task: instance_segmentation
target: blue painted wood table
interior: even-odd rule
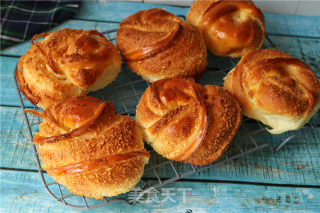
[[[175,168],[176,176],[179,180],[154,189],[154,193],[144,197],[138,203],[131,205],[120,200],[88,211],[97,212],[252,212],[260,211],[320,212],[320,128],[315,117],[308,126],[300,131],[293,132],[272,136],[262,129],[261,125],[249,119],[245,119],[246,123],[234,140],[227,152],[223,155],[222,160],[208,169],[203,169],[195,174],[182,177],[190,165],[177,163],[169,164]],[[1,105],[0,109],[1,125],[1,212],[70,212],[78,210],[62,205],[48,194],[43,187],[37,168],[34,155],[14,82],[13,72],[20,56],[24,54],[30,45],[30,41],[1,51]],[[273,46],[299,58],[309,64],[320,79],[320,17],[311,17],[265,14],[266,26],[268,37],[264,45],[268,48]],[[177,15],[186,15],[189,8],[129,2],[111,2],[101,3],[85,1],[76,17],[56,27],[52,31],[62,28],[96,29],[112,39],[116,36],[114,30],[122,19],[139,10],[157,7],[165,9]],[[134,116],[134,110],[139,97],[147,86],[145,82],[125,68],[114,83],[101,92],[93,94],[101,98],[110,100],[115,104],[118,113],[126,113]],[[226,58],[215,57],[209,54],[209,70],[199,82],[203,83],[220,84],[225,73],[235,65],[236,61]],[[173,176],[168,168],[156,167],[157,177],[151,175],[146,172],[142,184],[152,186],[160,180],[164,183]],[[164,160],[155,154],[150,161],[151,165],[157,165]],[[286,139],[290,139],[288,143],[277,152],[273,149]],[[129,200],[134,195],[134,191],[121,196]],[[31,128],[32,132],[37,131],[38,126],[34,124]],[[90,206],[92,202],[102,202],[88,199],[86,203]],[[24,101],[25,107],[32,107],[30,103]],[[68,202],[66,197],[61,202]],[[31,117],[31,123],[36,121]],[[116,93],[110,92],[110,88]]]

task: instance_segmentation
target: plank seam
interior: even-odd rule
[[[175,182],[185,182],[212,183],[221,183],[231,184],[250,185],[268,186],[277,187],[282,187],[293,188],[291,187],[300,188],[316,188],[320,189],[320,186],[318,185],[295,184],[286,184],[266,183],[259,182],[241,181],[221,180],[213,179],[209,180],[197,179],[191,179],[185,178]],[[33,172],[38,173],[38,170],[32,169],[20,169],[16,168],[0,167],[0,170],[12,171]],[[143,178],[144,181],[158,181],[158,179],[156,178]],[[42,172],[46,173],[45,171]]]
[[[33,172],[37,172],[38,174],[38,169],[26,169],[16,168],[4,167],[0,167],[0,170],[11,171],[18,171]]]
[[[1,57],[6,57],[15,58],[19,58],[22,56],[18,55],[14,55],[4,54],[0,54]]]
[[[83,18],[72,18],[68,20],[83,21],[94,22],[105,23],[109,23],[120,24],[120,21],[116,21],[102,20],[89,19]]]
[[[320,39],[320,37],[318,36],[311,36],[295,35],[288,34],[276,33],[271,33],[267,32],[268,35],[271,36],[278,36],[289,37],[298,38],[313,39]]]
[[[13,108],[20,108],[20,106],[16,105],[6,105],[0,104],[0,107],[4,107]],[[25,109],[34,109],[34,108],[30,106],[26,106]]]

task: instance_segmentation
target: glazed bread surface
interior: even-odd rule
[[[100,33],[94,30],[61,29],[56,32],[39,34],[34,36],[31,42],[31,46],[27,52],[19,60],[16,72],[16,76],[21,91],[30,102],[44,109],[66,98],[84,95],[90,91],[101,89],[114,80],[120,71],[121,65],[120,55],[114,45],[110,42]],[[36,41],[41,36],[42,40]]]
[[[160,79],[176,77],[189,77],[194,76],[199,77],[205,70],[207,62],[205,45],[200,31],[195,27],[190,24],[183,21],[178,17],[162,9],[151,9],[140,11],[132,15],[121,21],[117,34],[117,45],[124,59],[131,70],[143,77],[147,81],[152,82]]]
[[[318,110],[320,106],[319,102],[320,88],[319,81],[308,65],[298,59],[277,50],[269,49],[262,49],[253,51],[245,55],[236,66],[225,78],[224,87],[236,97],[242,108],[244,115],[251,118],[258,120],[272,128],[267,131],[273,134],[279,134],[291,130],[296,130],[302,127]]]
[[[192,5],[187,15],[186,20],[190,23],[199,28],[202,33],[204,39],[207,47],[213,55],[223,56],[240,57],[252,50],[258,49],[262,46],[265,36],[265,32],[264,17],[261,11],[255,6],[253,2],[249,0],[237,1],[215,0],[197,0]]]
[[[66,99],[55,106],[47,108],[42,115],[38,112],[37,114],[43,117],[43,121],[40,125],[39,131],[35,134],[33,143],[39,145],[38,151],[42,161],[42,166],[47,172],[52,177],[59,183],[63,185],[71,192],[78,195],[100,199],[104,196],[108,197],[117,195],[128,191],[138,183],[144,171],[144,165],[148,162],[149,156],[148,152],[144,148],[141,133],[135,121],[127,116],[115,114],[113,106],[110,102],[103,103],[98,99],[87,96],[80,96]]]
[[[156,152],[171,160],[191,163],[197,165],[204,165],[209,164],[218,159],[223,152],[229,145],[239,126],[241,121],[241,114],[239,105],[235,99],[226,91],[222,88],[215,86],[208,85],[204,86],[195,83],[193,79],[174,78],[156,81],[146,89],[139,102],[137,107],[136,118],[144,137],[145,141],[149,143]]]

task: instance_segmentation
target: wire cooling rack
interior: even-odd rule
[[[147,144],[146,147],[151,155],[148,165],[146,165],[144,174],[141,180],[134,189],[127,193],[116,197],[106,198],[99,200],[88,198],[70,193],[66,188],[55,181],[47,174],[41,166],[41,161],[36,146],[32,145],[40,177],[43,184],[48,193],[56,200],[64,205],[80,209],[89,209],[101,206],[117,201],[123,201],[131,205],[136,203],[142,201],[149,192],[160,188],[165,185],[210,168],[233,160],[269,147],[270,152],[277,151],[293,138],[306,132],[312,130],[315,126],[319,125],[319,112],[317,115],[316,122],[312,122],[307,125],[302,130],[289,132],[284,136],[271,135],[265,130],[265,126],[258,122],[247,118],[243,119],[241,126],[233,141],[228,149],[218,161],[206,166],[199,166],[171,161],[162,157],[156,153]],[[114,82],[103,89],[90,94],[104,101],[109,100],[114,104],[116,112],[122,114],[134,117],[137,104],[141,96],[149,84],[140,77],[130,71],[126,65],[122,63],[122,70]],[[200,79],[199,83],[204,84],[212,84],[222,86],[224,76],[235,66],[239,59],[234,59],[227,57],[218,57],[208,53],[208,66],[204,76]],[[32,108],[35,110],[42,110],[28,101],[22,96],[14,74],[16,86],[21,103],[21,107],[27,125],[30,141],[33,142],[33,133],[38,130],[41,119],[25,112],[25,108]],[[117,29],[102,32],[108,39],[114,43]],[[277,48],[267,35],[264,46],[264,48]],[[271,138],[269,142],[262,140],[266,134]],[[277,142],[278,146],[275,149],[271,142]],[[136,195],[133,199],[129,197],[133,191]]]

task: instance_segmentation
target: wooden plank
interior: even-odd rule
[[[299,58],[309,64],[320,80],[320,40],[318,39],[298,38],[282,36],[269,36],[276,45],[278,49]],[[118,86],[121,84],[128,83],[128,77],[132,81],[134,86],[139,94],[142,94],[147,85],[145,82],[140,82],[141,78],[129,71],[121,72],[114,83],[98,93],[92,94],[101,98],[103,94],[104,99],[112,101],[115,104],[117,104],[118,112],[120,113],[125,111],[122,104],[118,100],[123,99],[125,103],[129,108],[134,110],[138,100],[135,96],[135,91],[133,91],[131,85],[127,85],[120,88]],[[14,82],[12,77],[15,66],[18,60],[18,58],[7,57],[1,56],[1,60],[0,67],[1,71],[0,78],[0,82],[3,88],[0,97],[1,103],[10,106],[19,106],[20,104],[16,91]],[[216,69],[224,69],[228,70],[234,67],[236,60],[232,61],[229,57],[219,57],[208,54],[208,67],[213,67]],[[222,80],[225,75],[223,72],[207,71],[199,81],[203,84],[209,84],[222,85]],[[14,55],[16,54],[25,53],[18,47],[15,52],[11,51],[9,52]],[[270,43],[265,39],[265,47],[270,48]],[[32,105],[28,102],[26,102],[27,107]],[[125,97],[131,97],[127,101]],[[25,46],[20,48],[27,48],[26,44]],[[113,89],[114,86],[118,89]]]
[[[318,16],[302,16],[292,15],[272,14],[266,13],[265,15],[266,29],[267,33],[278,34],[284,34],[294,36],[311,37],[315,37],[320,38],[320,17]]]
[[[316,212],[320,209],[319,202],[320,192],[318,188],[286,187],[217,183],[216,183],[177,182],[165,187],[182,188],[191,188],[194,193],[186,203],[182,202],[181,194],[175,194],[176,203],[168,202],[149,204],[139,204],[131,208],[121,203],[115,203],[92,212],[104,212],[108,210],[120,212],[186,212],[186,209],[190,209],[194,212],[235,211],[278,211],[299,212],[307,210],[311,212]],[[319,167],[320,145],[320,129],[318,128],[305,135],[294,138],[284,149],[277,153],[266,150],[249,155],[243,158],[220,165],[191,177],[189,179],[220,180],[290,184],[319,185],[320,177]],[[58,206],[42,188],[38,174],[33,172],[11,171],[1,170],[1,212],[41,212],[45,211],[52,212],[70,212],[70,209]],[[1,167],[9,167],[27,169],[35,169],[32,152],[20,110],[16,107],[0,107],[1,117]],[[267,31],[274,34],[285,34],[309,37],[319,37],[319,18],[294,18],[283,16],[274,16],[266,14]],[[319,40],[313,39],[291,39],[287,37],[276,36],[277,44],[281,43],[279,48],[301,57],[315,70],[319,70]],[[83,8],[89,8],[85,12],[85,16],[81,17],[82,11],[78,18],[89,19],[93,16],[109,21],[118,18],[117,22],[121,21],[118,17],[125,17],[145,7],[154,7],[151,5],[135,6],[127,3],[123,9],[117,2],[111,7],[84,2]],[[13,85],[11,69],[15,64],[14,59],[6,63],[7,58],[1,57],[1,105],[18,106]],[[22,55],[28,47],[25,43],[13,48],[7,53],[1,54]],[[277,145],[280,141],[272,136],[259,136],[255,139],[260,143],[270,141]],[[82,26],[83,21],[71,20],[70,27],[78,26],[84,28],[93,29],[93,25],[88,24]],[[239,140],[240,147],[247,151],[250,144],[248,138]],[[158,173],[165,178],[172,175],[167,169],[159,169]],[[238,151],[234,142],[226,155],[231,156]],[[182,14],[187,9],[171,7],[169,11]],[[178,172],[185,171],[188,167],[184,164],[178,165]],[[105,30],[118,25],[107,26],[100,22]],[[90,7],[95,5],[99,7],[90,12]],[[153,163],[159,162],[161,158],[153,158]],[[226,60],[215,57],[214,62]],[[285,134],[278,137],[285,139],[289,134]],[[152,184],[148,180],[146,184]],[[33,193],[36,187],[37,193]],[[38,126],[34,126],[34,131]]]
[[[248,185],[228,183],[218,183],[176,182],[165,186],[158,194],[154,193],[149,195],[149,199],[131,206],[123,202],[117,202],[91,210],[90,212],[97,213],[109,211],[122,213],[131,212],[179,212],[184,213],[188,210],[194,212],[242,212],[273,211],[277,212],[281,211],[292,212],[317,212],[320,208],[320,189],[316,188],[265,186],[259,185]],[[71,209],[61,205],[52,198],[43,188],[37,173],[31,172],[8,171],[2,170],[0,175],[1,179],[1,189],[2,195],[0,200],[2,212],[76,212],[76,209]],[[97,200],[87,199],[88,204],[97,203]],[[81,203],[74,199],[67,199],[68,202]],[[147,181],[146,184],[153,184],[153,181]],[[169,191],[169,196],[166,196],[165,190]],[[135,197],[132,192],[130,197]],[[186,194],[184,197],[183,190]],[[128,194],[123,197],[128,197]]]
[[[118,2],[108,1],[98,4],[93,4],[89,1],[85,1],[79,12],[76,16],[76,18],[89,20],[104,21],[108,21],[119,22],[123,19],[136,12],[140,10],[154,8],[161,8],[166,10],[177,15],[186,15],[189,9],[189,8],[178,7],[165,5],[153,4],[143,4],[135,2]],[[300,36],[313,37],[320,37],[320,17],[314,16],[312,17],[308,16],[304,16],[286,15],[265,13],[266,29],[268,33],[279,34],[283,34]]]
[[[285,52],[304,61],[311,66],[315,68],[314,71],[316,73],[320,73],[320,63],[319,65],[320,60],[319,55],[320,57],[320,39],[312,39],[294,38],[283,36],[278,36],[270,35],[269,37],[276,46],[277,49]]]
[[[231,162],[227,164],[227,172],[224,165],[219,166],[207,172],[203,172],[193,178],[230,180],[230,177],[239,179],[245,181],[251,181],[250,177],[255,175],[256,169],[258,174],[252,181],[257,181],[289,183],[293,181],[298,184],[315,184],[319,183],[319,173],[318,168],[314,169],[314,165],[319,165],[319,157],[313,157],[319,155],[318,143],[319,139],[319,130],[315,129],[307,138],[300,139],[298,138],[293,141],[293,150],[285,151],[284,156],[290,156],[289,159],[275,155],[263,152],[262,156],[256,161],[255,157],[248,160]],[[1,118],[3,123],[7,124],[1,129],[1,133],[6,137],[2,137],[3,144],[11,143],[13,138],[18,141],[9,145],[2,146],[3,153],[12,153],[12,156],[2,159],[1,166],[19,168],[35,168],[29,143],[26,138],[26,129],[22,130],[21,133],[17,131],[18,127],[22,127],[22,116],[19,109],[5,107],[0,110],[5,112]],[[271,36],[279,48],[292,54],[303,57],[306,61],[310,60],[311,66],[314,70],[319,71],[319,40],[315,39],[301,39],[279,36]],[[19,104],[13,82],[12,74],[17,59],[9,57],[1,57],[1,88],[1,105],[18,106]],[[218,84],[222,80],[216,80],[218,74],[214,72],[207,72],[201,83],[211,83]],[[210,65],[229,66],[230,62],[227,58],[215,57],[210,57]],[[276,144],[287,137],[287,134],[277,139],[270,137],[262,137],[261,140],[272,141]],[[126,81],[126,77],[122,72],[117,81],[122,82]],[[299,162],[300,157],[306,155],[311,157]],[[286,171],[281,176],[276,172],[278,169]],[[129,92],[131,87],[128,85],[129,89],[122,90],[123,95]],[[164,170],[159,172],[165,176],[170,175]],[[70,26],[78,26],[76,22],[70,21]],[[287,160],[293,161],[292,165],[287,166]],[[178,171],[185,171],[184,166],[180,166]],[[300,150],[300,145],[304,146],[304,143],[308,143],[307,146]],[[273,159],[275,157],[280,160],[270,160],[269,157]],[[279,178],[273,178],[276,174]],[[104,29],[109,29],[109,25]],[[156,163],[159,158],[155,158]],[[300,177],[295,180],[295,176]],[[144,88],[144,85],[138,88]],[[132,78],[136,78],[133,74]],[[311,143],[307,142],[311,139]],[[301,169],[305,166],[305,170]],[[231,149],[230,153],[234,152]],[[261,164],[258,160],[261,159]],[[249,168],[246,167],[249,163]],[[319,72],[317,74],[319,78]]]
[[[88,21],[76,20],[68,20],[57,26],[49,30],[51,32],[58,31],[56,30],[64,28],[81,29],[86,30],[95,29],[99,31],[100,32],[104,32],[108,30],[115,29],[119,26],[115,23],[104,23]],[[30,46],[30,40],[26,41],[26,42],[1,50],[1,54],[6,55],[20,56],[24,54],[28,49]],[[106,33],[105,36],[107,36]]]
[[[319,145],[310,143],[300,151],[300,142],[297,138],[295,149],[299,149],[299,152],[292,154],[284,154],[291,156],[294,163],[288,167],[285,157],[279,160],[268,162],[268,157],[263,157],[260,162],[252,158],[250,163],[250,168],[248,168],[252,173],[238,175],[242,170],[246,171],[246,161],[240,161],[237,163],[230,163],[226,172],[224,167],[218,167],[213,170],[201,173],[195,178],[211,179],[209,178],[227,180],[231,177],[236,177],[240,176],[241,180],[247,181],[258,172],[257,176],[252,180],[256,181],[275,182],[280,181],[283,183],[289,183],[292,181],[296,181],[296,183],[313,184],[319,183],[319,171],[307,170],[312,166],[318,164],[319,159],[313,161],[314,155],[319,155],[319,149],[315,148]],[[298,39],[279,36],[272,36],[272,39],[280,49],[294,55],[303,56],[303,60],[307,61],[315,71],[320,71],[319,56],[319,42],[314,39]],[[12,77],[12,74],[17,58],[3,57],[1,61],[1,84],[5,89],[1,90],[1,103],[12,106],[17,106],[19,105]],[[12,156],[5,158],[3,166],[8,167],[12,166],[16,168],[35,168],[31,151],[29,148],[29,144],[24,138],[20,139],[20,135],[19,138],[24,145],[11,143],[8,147],[3,145],[4,153],[12,153]],[[2,116],[4,124],[10,120],[12,123],[8,125],[8,135],[2,139],[6,142],[8,138],[13,138],[17,135],[16,126],[23,127],[21,123],[22,119],[19,109],[10,109],[9,115]],[[216,81],[217,77],[222,80],[224,73],[207,72],[201,83],[218,84],[221,80]],[[227,58],[215,57],[211,56],[210,61],[211,65],[231,66],[230,62]],[[317,128],[310,139],[314,141],[319,141],[319,132]],[[122,82],[127,81],[126,75],[122,72],[119,76],[117,82]],[[306,154],[312,156],[305,161],[295,161]],[[130,92],[130,85],[121,90],[123,94]],[[302,166],[307,165],[307,169],[298,172],[300,164]],[[280,175],[276,173],[277,169],[284,170],[285,175]],[[275,141],[275,139],[263,137],[264,141]],[[123,110],[121,104],[117,108],[119,113]],[[26,128],[19,134],[26,136]],[[165,170],[160,171],[164,176],[168,175]],[[179,171],[185,171],[186,168],[182,166]],[[136,97],[133,103],[138,103]],[[8,111],[6,107],[0,110]],[[274,179],[274,175],[280,176]],[[295,180],[295,176],[299,176],[299,178]],[[304,140],[303,143],[305,143],[309,140]],[[146,86],[142,84],[142,89]],[[20,119],[20,123],[15,122]],[[26,158],[24,153],[28,153]],[[265,156],[270,156],[267,152]],[[259,165],[254,165],[257,161]],[[266,174],[265,170],[270,170]],[[317,72],[318,78],[320,72]],[[281,140],[286,139],[283,136]],[[139,92],[143,93],[143,89]],[[11,118],[15,116],[15,120]],[[27,148],[22,147],[27,146]]]
[[[320,129],[319,127],[306,134],[293,138],[283,149],[276,153],[268,149],[264,149],[233,161],[219,165],[216,165],[209,169],[185,178],[188,179],[221,180],[256,182],[270,183],[291,184],[320,185]],[[20,109],[16,107],[1,107],[0,109],[2,125],[1,130],[0,146],[1,153],[6,153],[5,157],[1,157],[1,167],[21,169],[37,169],[27,131]],[[240,138],[240,134],[244,132],[243,128],[233,142],[224,156],[231,157],[239,152],[239,147],[246,151],[253,147],[250,137]],[[252,136],[258,145],[267,142],[271,142],[275,147],[293,133],[288,133],[277,136],[273,136],[267,133],[263,132]],[[174,177],[174,172],[169,164],[156,169],[160,176],[164,179]],[[179,163],[174,163],[179,174],[186,172],[191,171],[191,167],[187,164]],[[153,155],[150,161],[150,165],[156,165],[166,160],[157,155]],[[257,125],[248,123],[246,128],[251,128],[251,131],[258,129]],[[151,171],[145,173],[145,177],[155,177],[154,173]],[[31,122],[37,122],[37,118],[29,115]],[[38,130],[37,124],[33,128],[33,132]]]
[[[92,4],[92,2],[88,2],[84,1],[80,11],[76,14],[75,18],[89,20],[102,21],[119,22],[123,19],[136,12],[147,9],[156,8],[160,8],[168,11],[174,14],[179,15],[186,15],[189,8],[178,7],[165,5],[153,4],[146,3],[142,4],[137,2],[126,2],[108,1],[101,3]]]
[[[19,106],[20,104],[18,97],[17,92],[15,85],[13,76],[17,62],[18,62],[18,58],[7,57],[1,56],[0,59],[0,71],[1,69],[0,76],[0,83],[1,87],[0,94],[0,101],[1,105],[8,105]]]
[[[28,169],[36,169],[36,166],[33,152],[31,148],[31,142],[29,138],[28,132],[21,109],[16,107],[0,107],[1,123],[0,132],[1,130],[1,137],[0,139],[1,143],[0,152],[2,156],[1,159],[1,167],[6,167]],[[37,120],[35,118],[30,121],[35,123]],[[37,126],[34,126],[34,131],[38,130]]]
[[[109,1],[104,4],[94,4],[91,2],[84,1],[80,11],[75,18],[86,20],[69,20],[56,27],[51,29],[50,31],[55,31],[62,28],[89,29],[96,29],[101,32],[105,31],[105,30],[117,28],[118,23],[114,23],[92,22],[95,21],[105,21],[118,22],[135,12],[142,9],[148,9],[158,7],[169,11],[175,14],[186,15],[188,8],[184,8],[164,5],[150,4],[142,4],[134,2],[111,2]],[[267,33],[276,34],[284,34],[293,36],[320,37],[320,17],[289,16],[274,14],[265,14]],[[29,41],[24,43],[2,50],[2,54],[9,55],[21,55],[26,51],[29,46]]]

